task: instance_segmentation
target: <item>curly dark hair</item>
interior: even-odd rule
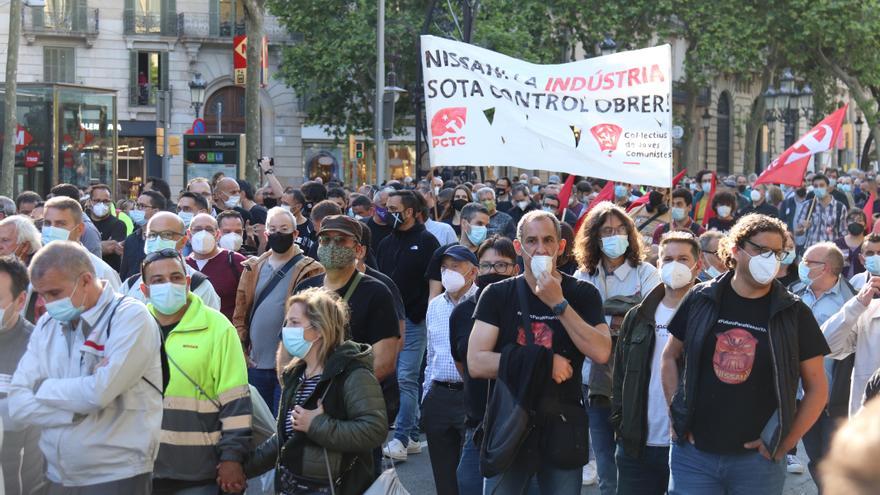
[[[602,202],[594,207],[588,214],[578,232],[575,240],[574,255],[581,270],[591,275],[595,275],[602,257],[601,246],[601,237],[600,230],[610,215],[614,215],[626,227],[629,246],[624,256],[631,266],[635,267],[645,259],[645,251],[642,239],[637,230],[633,221],[622,208],[609,202]]]
[[[725,266],[732,270],[736,268],[736,261],[733,255],[733,247],[744,248],[745,242],[760,233],[767,232],[777,233],[782,239],[784,244],[787,228],[783,222],[775,218],[761,214],[753,213],[740,218],[727,235],[719,241],[718,252],[717,256],[721,259]]]

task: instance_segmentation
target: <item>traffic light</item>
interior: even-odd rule
[[[164,156],[164,150],[165,136],[164,131],[166,130],[162,127],[156,127],[156,152],[158,156]]]
[[[357,142],[355,145],[355,158],[360,161],[364,158],[364,143],[362,142]]]

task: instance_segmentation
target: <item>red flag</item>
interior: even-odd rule
[[[868,200],[864,207],[864,212],[867,218],[867,222],[866,231],[871,233],[873,224],[874,204],[876,197],[876,192],[872,191],[869,196]]]
[[[672,184],[673,187],[677,185],[684,177],[686,173],[687,169],[683,169],[682,171],[677,174],[676,175],[673,179]]]
[[[819,123],[773,161],[757,180],[755,184],[785,184],[797,187],[802,185],[805,172],[811,157],[817,153],[829,150],[837,141],[842,123],[848,106],[844,105]]]
[[[706,204],[704,214],[703,212],[702,225],[706,227],[710,218],[714,217],[714,211],[711,206],[713,200],[716,192],[716,188],[717,178],[715,172],[711,172],[712,181],[711,188],[709,194]]]
[[[615,184],[613,181],[608,181],[603,188],[584,210],[577,222],[574,228],[575,235],[577,234],[584,220],[591,209],[603,201],[613,201]]]
[[[637,199],[631,202],[629,206],[625,211],[629,212],[638,207],[648,202],[651,194],[647,192]]]
[[[574,175],[569,175],[566,180],[563,187],[558,195],[559,207],[557,213],[562,213],[567,209],[572,192],[573,187],[576,176]]]

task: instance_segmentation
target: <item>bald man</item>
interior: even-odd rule
[[[81,494],[124,493],[128,495],[150,494],[151,476],[160,438],[164,388],[160,355],[161,336],[158,325],[142,303],[119,295],[108,282],[97,277],[90,254],[77,242],[57,240],[42,248],[34,257],[29,268],[33,287],[47,302],[47,313],[38,320],[25,352],[10,383],[8,396],[10,416],[16,421],[42,428],[40,447],[46,459],[50,494]]]
[[[180,253],[189,238],[183,222],[178,215],[168,212],[158,212],[147,223],[145,233],[146,239],[145,250],[146,254],[164,249],[172,249]],[[210,280],[203,274],[187,266],[187,273],[191,278],[191,291],[202,299],[205,305],[216,310],[220,309],[221,301]],[[121,288],[121,292],[140,301],[145,302],[144,296],[140,288],[142,281],[141,269],[126,280]]]
[[[231,322],[234,313],[237,290],[243,268],[242,264],[247,258],[241,254],[221,248],[218,243],[221,233],[216,219],[209,214],[197,214],[190,223],[189,232],[190,243],[193,251],[186,259],[187,265],[208,277],[212,286],[221,299],[220,310]]]

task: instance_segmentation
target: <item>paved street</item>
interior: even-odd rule
[[[430,459],[427,448],[424,448],[422,454],[410,456],[408,461],[397,464],[398,473],[406,489],[413,495],[436,495],[430,464]],[[817,490],[808,472],[801,475],[791,474],[787,475],[784,495],[817,495]],[[599,490],[597,485],[582,488],[582,495],[599,495]],[[807,459],[802,444],[798,451],[798,456],[806,468]]]

